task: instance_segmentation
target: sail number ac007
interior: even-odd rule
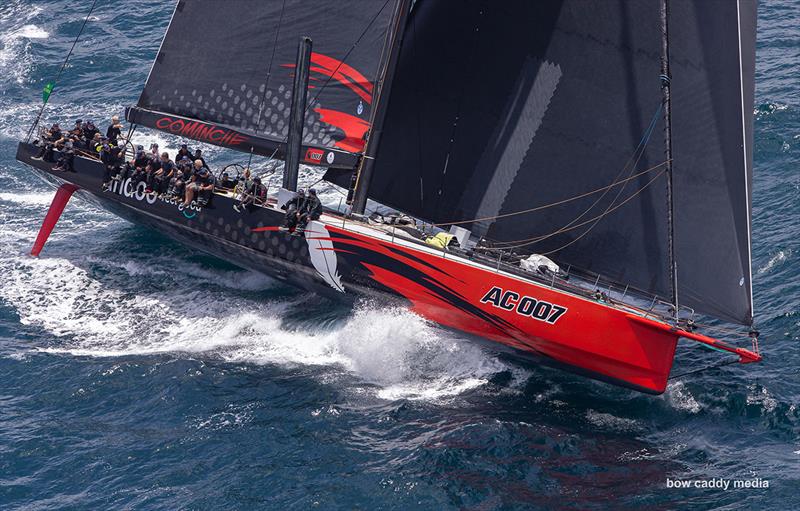
[[[501,287],[494,286],[480,299],[481,303],[488,303],[495,307],[509,311],[514,311],[518,314],[551,324],[555,324],[568,310],[567,308],[562,306],[528,296],[520,296],[520,294],[509,290],[504,291]]]

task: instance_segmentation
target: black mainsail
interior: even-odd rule
[[[307,36],[314,42],[302,154],[304,163],[351,168],[357,163],[357,154],[362,152],[373,102],[374,82],[380,71],[387,32],[397,0],[369,2],[350,0],[304,2],[293,0],[255,2],[248,0],[179,0],[175,11],[138,103],[127,111],[126,117],[130,122],[245,152],[284,158],[288,129],[294,66],[298,37]]]
[[[594,272],[670,300],[666,187],[660,71],[661,31],[659,2],[586,2],[579,0],[510,3],[468,0],[455,7],[445,2],[417,2],[408,20],[369,194],[372,199],[433,222],[455,222],[483,217],[489,220],[464,224],[476,233],[514,250],[551,254],[558,262]],[[670,1],[670,45],[675,253],[681,304],[724,320],[750,325],[753,315],[750,265],[750,219],[756,0]],[[618,183],[604,192],[521,215],[514,214],[609,186]]]

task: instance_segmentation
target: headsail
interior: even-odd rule
[[[276,148],[281,157],[287,133],[293,71],[298,38],[306,35],[314,41],[303,153],[305,163],[350,167],[357,161],[353,154],[362,151],[372,104],[373,82],[379,71],[388,26],[395,0],[372,2],[349,0],[306,2],[279,0],[255,2],[248,0],[179,0],[176,9],[137,106],[128,110],[129,121],[240,150],[271,155]],[[220,129],[214,137],[203,135]]]
[[[661,39],[658,2],[580,1],[502,3],[468,0],[455,9],[443,2],[418,2],[410,17],[394,83],[370,194],[373,199],[431,221],[446,222],[488,217],[486,221],[469,225],[474,232],[521,251],[549,253],[562,264],[589,270],[669,300],[670,288],[667,255],[666,207],[659,70]],[[676,256],[681,303],[723,319],[748,324],[752,321],[749,238],[753,82],[754,78],[755,0],[700,2],[672,0],[670,10]],[[521,216],[495,217],[554,203],[614,184],[609,190]]]

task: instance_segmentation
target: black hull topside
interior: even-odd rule
[[[332,299],[352,301],[355,295],[339,292],[319,278],[310,258],[307,244],[303,238],[275,231],[252,232],[254,228],[279,227],[285,222],[282,212],[269,208],[255,207],[249,212],[238,213],[232,206],[238,203],[232,196],[215,194],[207,207],[199,208],[193,206],[185,210],[177,201],[162,200],[136,190],[124,189],[124,183],[117,183],[108,191],[102,190],[103,166],[98,160],[77,156],[74,161],[74,173],[52,170],[55,163],[34,158],[41,148],[32,144],[19,143],[16,159],[34,168],[48,182],[56,187],[66,183],[77,185],[82,198],[132,223],[144,226],[190,247],[217,257],[239,267],[262,273],[291,285]],[[374,295],[377,290],[354,281],[352,285],[362,294]],[[388,293],[379,293],[385,298],[389,298]]]

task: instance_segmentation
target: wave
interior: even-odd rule
[[[682,381],[670,382],[664,395],[666,400],[674,409],[693,414],[698,414],[703,408],[691,392]]]
[[[49,205],[53,197],[53,193],[12,193],[4,192],[0,194],[0,201],[26,205]]]
[[[28,24],[23,26],[15,31],[9,33],[4,36],[6,38],[15,38],[38,39],[45,39],[49,37],[49,33],[37,26],[32,24]]]
[[[634,432],[643,429],[634,419],[619,417],[609,413],[600,412],[590,409],[586,413],[586,420],[593,425],[602,429],[623,432]]]
[[[776,254],[772,255],[767,263],[763,266],[757,269],[757,274],[763,274],[768,272],[772,270],[777,266],[783,264],[792,253],[791,248],[786,250],[779,250]]]
[[[766,102],[758,105],[754,109],[754,116],[758,119],[771,115],[777,112],[781,112],[786,110],[790,107],[786,104],[783,104],[770,102]]]
[[[0,24],[0,79],[0,83],[9,79],[18,84],[23,84],[28,81],[30,73],[33,67],[33,58],[31,54],[31,40],[41,40],[49,38],[50,34],[42,28],[28,22],[36,17],[41,9],[26,9],[19,5],[14,5],[8,16],[3,17],[2,22],[11,21],[11,27],[4,23]]]
[[[164,254],[120,262],[92,254],[75,263],[61,258],[6,257],[0,267],[7,277],[0,292],[0,298],[15,309],[23,325],[43,329],[55,338],[35,351],[89,357],[118,357],[162,355],[207,357],[237,364],[319,367],[318,376],[327,381],[347,376],[380,399],[440,400],[484,386],[498,372],[515,370],[483,350],[401,308],[376,307],[364,303],[336,325],[316,325],[312,317],[305,318],[299,327],[292,327],[285,319],[308,307],[311,294],[277,299],[257,293],[273,287],[273,281],[252,272],[220,270],[176,260]]]

